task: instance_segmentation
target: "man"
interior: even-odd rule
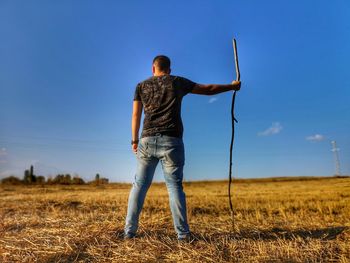
[[[212,95],[228,91],[240,89],[240,81],[234,81],[230,84],[226,85],[208,84],[210,85],[197,84],[185,78],[171,75],[170,59],[163,54],[154,58],[152,68],[153,76],[138,84],[134,95],[132,121],[132,150],[136,153],[138,162],[135,178],[129,197],[127,214],[125,228],[125,239],[131,238],[135,237],[138,226],[139,216],[142,209],[146,194],[151,184],[156,167],[159,161],[162,165],[165,181],[168,190],[171,212],[176,233],[179,240],[187,240],[190,236],[190,230],[187,222],[186,203],[185,195],[182,184],[183,176],[183,168],[185,160],[184,153],[184,147],[182,139],[183,133],[183,127],[181,117],[181,105],[182,99],[187,93],[206,95]],[[144,109],[144,119],[143,128],[140,141],[139,138],[139,132],[142,109]]]

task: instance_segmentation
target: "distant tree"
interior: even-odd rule
[[[101,178],[99,181],[100,184],[108,184],[109,183],[109,179],[107,178]]]
[[[109,179],[108,178],[104,178],[102,177],[101,179],[101,177],[97,180],[95,176],[95,180],[89,182],[89,184],[96,185],[108,184],[109,183]]]
[[[1,181],[2,184],[19,185],[22,184],[22,181],[18,178],[14,176],[8,176],[10,177],[3,178]]]
[[[64,177],[64,179],[63,184],[64,184],[68,185],[72,183],[72,179],[70,174],[66,174]]]
[[[27,168],[24,172],[24,176],[23,181],[25,184],[31,184],[36,182],[36,176],[34,174],[34,169],[33,165],[31,165],[29,171]]]
[[[31,183],[30,172],[27,168],[24,172],[23,182],[27,184]]]
[[[45,182],[45,177],[43,176],[37,176],[36,179],[36,183],[40,184],[44,184]]]
[[[73,183],[73,180],[71,175],[69,174],[60,174],[56,175],[54,179],[49,179],[48,182],[50,184],[61,184],[68,185]]]
[[[36,181],[36,176],[34,174],[34,168],[32,164],[30,167],[30,181],[31,183],[35,183]]]
[[[64,180],[64,176],[63,174],[59,174],[57,175],[56,175],[54,179],[52,181],[53,184],[63,184]]]
[[[73,176],[72,183],[72,184],[79,185],[85,184],[85,182],[82,178],[75,176],[74,178]]]

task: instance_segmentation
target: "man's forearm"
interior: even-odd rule
[[[205,86],[207,86],[208,94],[209,95],[213,95],[228,91],[232,90],[234,89],[234,85],[230,84],[222,84],[224,85],[218,84],[209,84]]]
[[[132,140],[134,141],[138,141],[139,132],[140,126],[141,117],[142,113],[142,105],[141,101],[134,101],[133,104],[132,123],[131,127],[132,131]]]
[[[132,139],[133,141],[137,141],[139,137],[140,120],[141,119],[137,116],[132,116]]]
[[[192,92],[194,94],[209,95],[213,95],[224,92],[234,90],[239,90],[241,85],[240,81],[233,81],[232,84],[196,84],[193,89]]]

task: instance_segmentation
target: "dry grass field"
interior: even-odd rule
[[[123,184],[114,184],[102,186],[0,186],[0,262],[7,262],[350,262],[350,178],[336,178],[303,181],[244,181],[236,182],[233,187],[233,198],[236,215],[234,229],[228,207],[227,188],[226,182],[201,182],[184,184],[187,197],[189,222],[196,239],[193,243],[178,243],[172,225],[166,189],[163,184],[154,184],[149,191],[141,218],[141,224],[138,239],[123,241],[122,234],[128,194],[131,185]]]

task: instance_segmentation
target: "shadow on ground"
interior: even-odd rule
[[[240,231],[235,233],[235,232],[230,233],[230,232],[223,234],[224,233],[213,234],[218,238],[225,236],[229,239],[239,240],[241,239],[264,240],[286,239],[288,240],[298,238],[307,239],[311,238],[312,239],[331,240],[335,238],[349,228],[344,226],[340,226],[338,227],[330,227],[318,229],[306,230],[305,229],[299,230],[289,230],[278,228],[274,228],[266,230],[253,230],[253,231],[249,229]],[[204,240],[207,237],[203,236]],[[210,237],[212,240],[213,236]]]
[[[261,240],[270,240],[285,239],[289,240],[297,238],[307,239],[312,238],[310,239],[332,240],[341,234],[350,227],[340,226],[337,227],[330,227],[318,229],[304,230],[306,229],[294,230],[288,230],[279,228],[275,228],[264,230],[253,230],[249,229],[243,230],[236,232],[219,232],[212,234],[207,234],[193,233],[194,239],[199,241],[202,240],[207,242],[216,239],[240,240],[244,239]],[[156,239],[172,239],[176,240],[175,235],[168,232],[164,230],[159,229],[157,230],[147,230],[143,231],[137,235],[137,238],[145,238],[150,237]],[[117,230],[115,235],[118,240],[123,239],[123,230]]]

